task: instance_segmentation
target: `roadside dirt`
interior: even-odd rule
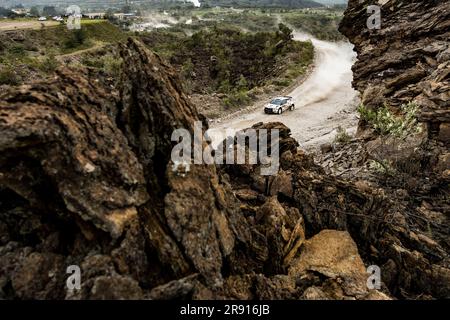
[[[356,108],[359,102],[358,94],[352,87],[351,83],[353,78],[351,69],[356,57],[351,44],[343,42],[335,43],[318,40],[306,34],[295,32],[295,39],[304,41],[309,39],[313,42],[315,49],[315,68],[308,78],[288,94],[293,97],[296,105],[296,110],[279,115],[266,115],[263,111],[264,102],[260,102],[240,112],[215,121],[211,125],[211,137],[215,146],[220,142],[228,129],[230,134],[236,131],[249,127],[258,122],[268,122],[279,121],[291,128],[293,137],[300,143],[300,147],[307,150],[317,149],[321,144],[332,141],[336,134],[336,129],[340,126],[352,135],[356,130],[358,120],[356,114]]]

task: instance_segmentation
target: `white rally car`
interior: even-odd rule
[[[287,110],[291,110],[291,111],[295,109],[295,105],[292,97],[288,96],[283,96],[285,97],[277,97],[273,99],[270,103],[265,106],[264,111],[267,114],[281,114],[285,111]]]

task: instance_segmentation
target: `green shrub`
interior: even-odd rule
[[[11,67],[5,67],[0,69],[0,85],[15,85],[19,84],[20,80],[20,79]]]
[[[241,91],[235,91],[229,94],[228,95],[227,97],[223,99],[223,102],[226,107],[235,107],[244,106],[248,104],[251,100],[251,99],[248,95],[247,91],[243,90],[239,90]]]
[[[272,80],[272,84],[273,84],[278,87],[288,87],[292,82],[293,81],[287,78],[278,79],[280,78]]]
[[[351,137],[347,132],[345,129],[340,126],[337,129],[337,133],[334,139],[334,142],[342,144],[346,144],[351,141]]]
[[[42,71],[47,73],[51,73],[55,71],[57,67],[58,63],[54,55],[50,55],[46,57],[45,57],[43,61],[38,65],[38,68]]]
[[[65,48],[68,49],[73,49],[78,47],[84,44],[87,38],[87,37],[86,33],[83,28],[79,29],[73,30],[69,34],[69,36],[64,43]]]
[[[100,57],[95,57],[87,56],[82,59],[82,64],[86,66],[102,70],[106,73],[112,76],[119,76],[120,70],[122,63],[122,59],[116,57],[111,54],[108,54]]]
[[[381,160],[371,160],[369,163],[369,168],[379,174],[388,175],[392,176],[397,172],[391,164],[389,160],[385,159]]]
[[[191,78],[192,74],[194,71],[195,66],[194,65],[191,58],[188,58],[183,64],[181,70],[182,68],[182,73],[185,78],[187,79]]]
[[[401,115],[397,116],[393,114],[386,105],[376,110],[369,109],[361,105],[358,109],[361,119],[365,121],[376,130],[375,131],[382,135],[392,135],[400,138],[404,138],[408,135],[412,134],[416,134],[420,132],[421,128],[417,121],[416,116],[419,107],[414,103],[409,103],[401,107],[402,113]]]
[[[24,45],[20,44],[13,44],[8,50],[8,52],[12,55],[16,57],[22,57],[26,54]]]
[[[116,77],[119,76],[121,67],[123,62],[122,59],[115,57],[112,55],[106,55],[102,58],[103,62],[103,70],[107,73],[111,75]]]
[[[86,56],[81,59],[82,64],[86,66],[99,69],[103,68],[103,62],[100,58],[96,57],[94,57]]]

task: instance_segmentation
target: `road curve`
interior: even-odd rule
[[[227,119],[222,122],[216,122],[211,124],[210,136],[213,141],[213,146],[217,146],[222,140],[227,129],[229,133],[247,128],[258,122],[271,122],[278,121],[283,123],[291,129],[293,137],[299,141],[301,147],[305,149],[314,149],[323,143],[331,141],[334,137],[338,126],[345,128],[348,132],[352,133],[356,130],[357,120],[355,109],[358,102],[357,92],[352,88],[352,72],[351,68],[356,58],[352,45],[346,42],[337,43],[318,40],[297,31],[294,35],[294,39],[304,41],[310,39],[315,47],[315,68],[306,81],[292,91],[289,95],[294,98],[296,109],[292,111],[287,111],[281,115],[268,115],[264,114],[262,106],[248,113]]]

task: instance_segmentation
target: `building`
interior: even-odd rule
[[[105,19],[106,13],[104,12],[97,12],[95,13],[85,13],[84,16],[90,19]]]
[[[132,13],[115,13],[114,16],[115,17],[120,20],[132,19],[137,18],[136,14]]]
[[[11,11],[18,15],[25,15],[29,13],[30,11],[30,9],[26,8],[14,8],[12,9],[11,10]]]

